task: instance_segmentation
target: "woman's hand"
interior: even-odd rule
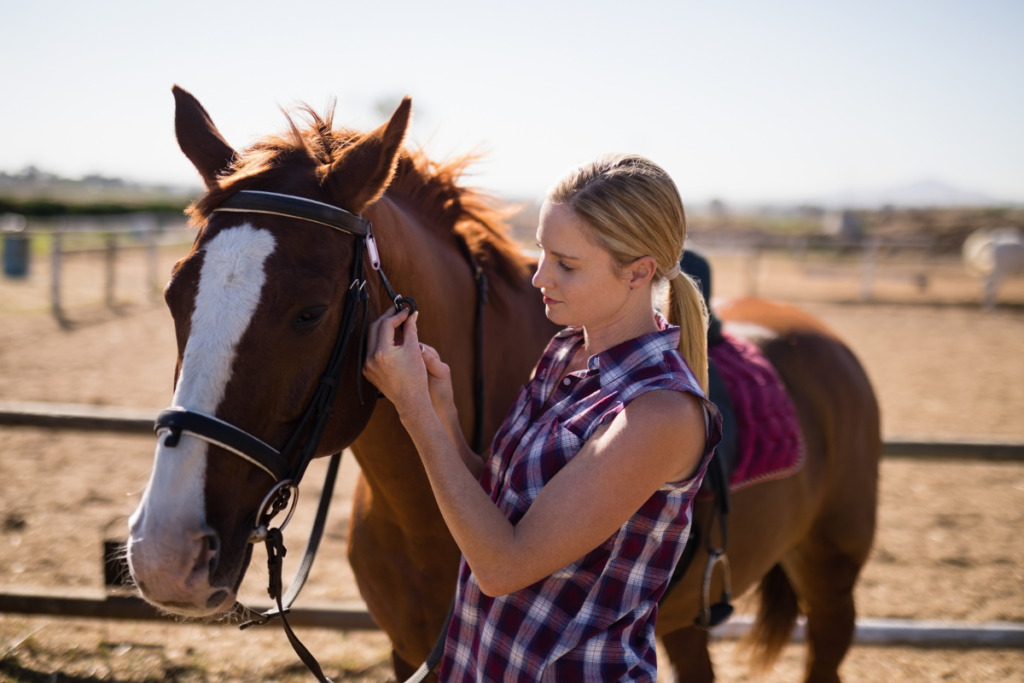
[[[483,462],[469,447],[462,433],[452,385],[450,367],[441,360],[437,350],[418,341],[417,314],[410,315],[404,310],[397,313],[390,310],[369,326],[367,342],[368,350],[363,373],[394,404],[404,424],[411,431],[431,421],[439,422],[448,438],[475,479],[479,477]]]
[[[429,399],[428,376],[417,334],[416,322],[419,312],[411,314],[404,308],[397,313],[391,309],[368,327],[367,358],[363,369],[364,375],[386,396],[393,402],[400,413],[416,408],[420,403]]]
[[[437,350],[430,346],[420,343],[421,353],[427,373],[427,383],[432,404],[437,415],[447,424],[448,420],[457,420],[454,399],[454,394],[451,382],[451,374],[449,366],[441,360]]]

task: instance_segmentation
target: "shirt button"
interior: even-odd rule
[[[563,379],[563,385],[568,386],[571,384],[571,380],[567,377]]]

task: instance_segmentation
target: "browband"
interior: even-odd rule
[[[268,214],[291,218],[297,218],[327,226],[348,233],[364,237],[370,233],[371,227],[370,221],[335,206],[306,198],[272,192],[252,190],[242,190],[229,197],[212,211],[217,212],[247,212]]]

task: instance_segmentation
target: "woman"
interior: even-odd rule
[[[554,337],[496,435],[486,463],[469,450],[460,429],[448,369],[432,348],[418,343],[415,314],[388,313],[370,327],[366,376],[392,401],[418,449],[444,519],[463,554],[452,619],[439,672],[440,680],[656,680],[654,629],[657,606],[688,537],[693,500],[720,432],[720,417],[705,396],[707,382],[706,311],[700,293],[679,267],[685,239],[685,216],[676,186],[664,171],[643,157],[608,157],[574,170],[555,186],[542,207],[537,236],[542,255],[533,282],[543,296],[548,318],[568,327]],[[662,282],[668,281],[667,322],[652,306],[654,294]]]

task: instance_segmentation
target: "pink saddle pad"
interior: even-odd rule
[[[709,348],[709,356],[716,364],[728,392],[735,413],[737,433],[737,448],[736,461],[730,477],[730,491],[736,491],[757,483],[789,476],[799,470],[803,463],[803,446],[796,410],[778,374],[758,347],[748,341],[727,333],[723,333],[724,341]]]

